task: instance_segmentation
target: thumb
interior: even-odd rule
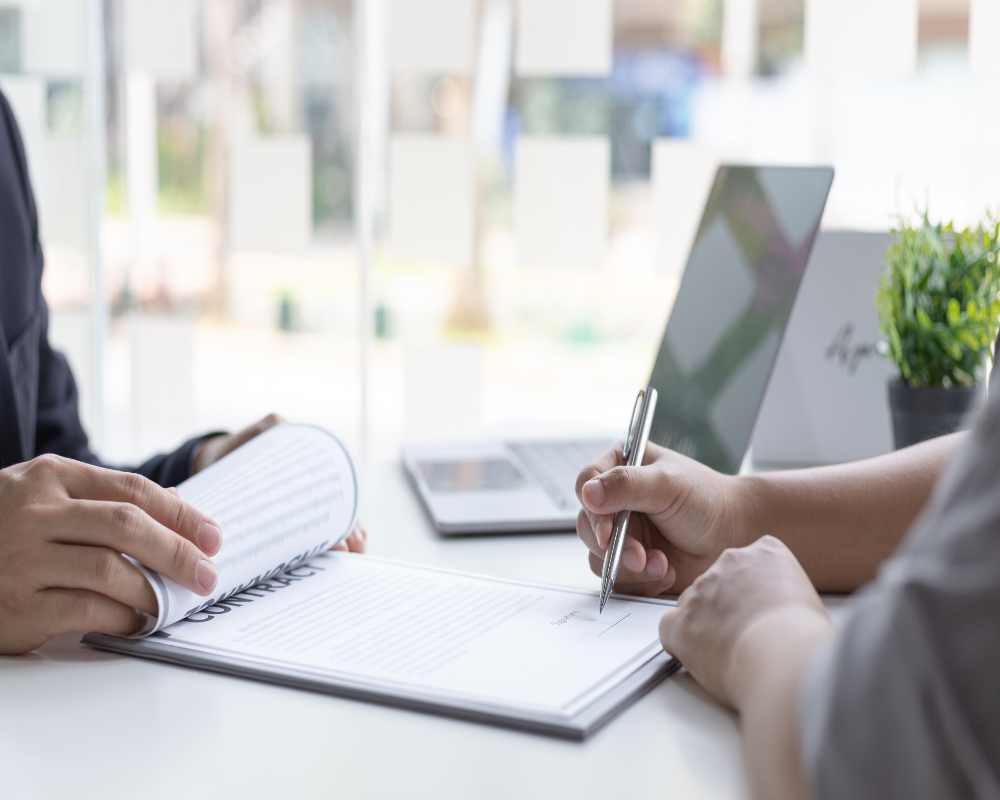
[[[586,482],[581,491],[581,497],[584,505],[588,510],[597,514],[606,515],[625,510],[643,513],[655,513],[663,510],[669,500],[668,496],[672,489],[671,481],[664,476],[662,472],[654,466],[632,467],[618,466]]]

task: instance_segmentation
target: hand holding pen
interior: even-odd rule
[[[634,407],[624,447],[623,456],[628,467],[642,465],[658,396],[656,390],[649,387],[639,391]],[[611,539],[605,554],[602,575],[602,585],[600,599],[600,609],[601,613],[613,589],[618,572],[631,516],[631,510],[624,510],[616,513]]]

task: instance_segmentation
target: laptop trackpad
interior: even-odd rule
[[[530,488],[531,484],[509,460],[495,458],[479,460],[419,461],[416,464],[424,480],[429,491],[436,494],[466,492],[507,491]]]

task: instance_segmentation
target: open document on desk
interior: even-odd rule
[[[93,646],[121,653],[334,694],[577,739],[587,736],[674,670],[677,663],[662,651],[657,637],[658,621],[669,601],[613,597],[599,615],[597,592],[535,585],[409,565],[345,553],[323,553],[140,640],[89,633],[83,640]]]

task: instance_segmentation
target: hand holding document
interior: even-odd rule
[[[283,425],[266,432],[179,487],[181,497],[216,520],[223,531],[223,547],[217,557],[219,591],[205,599],[146,569],[161,605],[159,614],[146,637],[131,640],[92,632],[83,641],[116,652],[332,693],[581,739],[677,667],[658,644],[657,624],[668,601],[610,598],[601,616],[596,592],[540,586],[326,551],[354,527],[358,494],[356,470],[341,442],[321,429],[303,425]]]
[[[147,635],[304,561],[344,539],[355,526],[359,490],[355,469],[347,449],[330,433],[311,425],[283,424],[264,433],[177,487],[181,498],[213,518],[221,527],[224,544],[214,560],[219,573],[216,592],[207,599],[140,565],[159,601],[159,614],[140,635]]]

